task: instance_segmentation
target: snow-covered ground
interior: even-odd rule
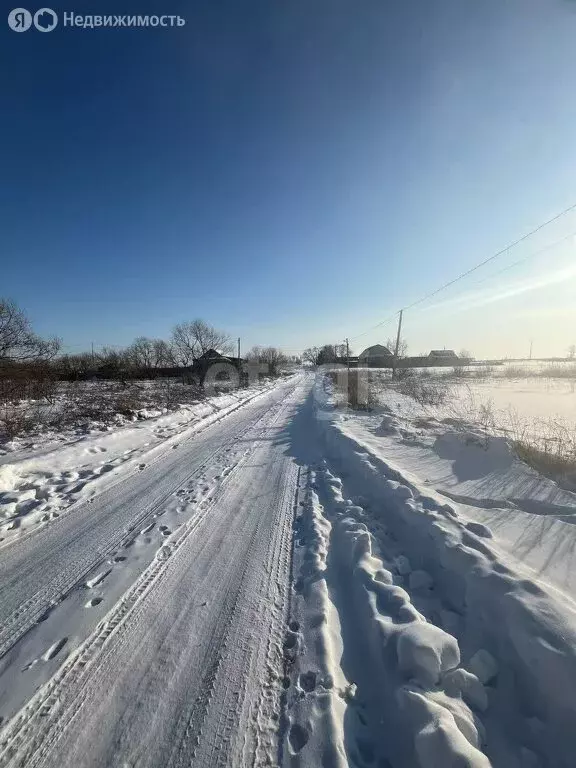
[[[51,487],[50,472],[78,473],[70,482],[90,481],[76,491],[57,487],[58,518],[17,507],[21,526],[4,533],[0,558],[0,766],[276,766],[332,768],[571,768],[576,744],[576,582],[571,565],[576,546],[576,496],[519,462],[505,439],[441,421],[394,394],[384,413],[370,414],[336,408],[324,378],[308,373],[291,378],[192,424],[158,419],[40,454],[5,457],[0,482],[11,482],[15,494]],[[133,450],[107,472],[92,470]],[[169,430],[161,438],[154,432],[160,424]]]
[[[576,379],[571,380],[541,377],[517,378],[489,378],[482,380],[470,380],[456,386],[457,396],[464,400],[471,398],[478,404],[491,401],[495,409],[502,413],[501,420],[510,420],[508,415],[511,410],[526,421],[540,421],[559,420],[576,430]]]
[[[208,398],[203,402],[182,407],[172,412],[158,411],[144,414],[145,419],[121,427],[89,430],[88,434],[72,436],[66,433],[59,435],[54,446],[53,438],[44,440],[37,438],[31,446],[29,440],[15,441],[9,446],[10,450],[0,456],[0,543],[25,535],[31,527],[46,524],[58,517],[72,504],[88,501],[98,492],[126,478],[127,474],[141,471],[148,465],[161,459],[167,451],[176,449],[180,441],[189,439],[202,429],[230,413],[239,406],[270,390],[274,385],[269,382],[239,391]]]

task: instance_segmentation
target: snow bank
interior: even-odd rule
[[[512,560],[506,561],[487,536],[489,531],[472,530],[456,504],[447,504],[418,482],[365,450],[340,424],[325,418],[319,422],[323,427],[327,453],[336,466],[345,467],[349,488],[365,497],[373,513],[408,554],[412,569],[422,570],[430,576],[440,600],[436,623],[442,624],[446,633],[422,624],[401,588],[376,581],[363,564],[370,535],[365,526],[355,527],[343,522],[340,536],[355,537],[357,543],[347,549],[356,553],[355,578],[359,586],[358,602],[364,593],[365,622],[370,614],[377,648],[387,650],[373,656],[383,670],[395,647],[400,666],[420,687],[446,678],[445,693],[460,695],[480,712],[487,709],[492,731],[511,741],[509,765],[525,765],[525,754],[533,755],[544,764],[567,768],[573,765],[573,725],[576,720],[576,605],[567,599],[559,603],[554,594],[516,569]],[[488,765],[484,756],[470,756],[469,749],[451,729],[450,715],[437,711],[424,693],[407,689],[397,695],[405,708],[410,710],[421,725],[416,748],[422,766]],[[495,451],[499,459],[507,455],[505,448],[497,443]],[[432,744],[440,757],[425,761]],[[451,438],[443,443],[443,450],[456,450]],[[462,671],[453,671],[458,665],[458,646],[462,656]],[[377,607],[386,607],[387,615],[377,614]],[[489,686],[483,693],[482,681]],[[455,635],[450,641],[443,635]]]
[[[460,653],[457,639],[441,628],[427,621],[412,603],[409,593],[396,582],[409,571],[408,557],[387,564],[375,554],[373,537],[363,519],[364,509],[342,496],[342,483],[325,467],[318,474],[321,499],[326,499],[324,512],[331,522],[329,569],[334,572],[331,583],[340,590],[339,611],[341,618],[363,636],[366,655],[356,652],[356,657],[349,665],[357,671],[359,684],[356,697],[360,703],[366,697],[375,696],[374,708],[385,724],[385,756],[394,764],[427,768],[434,766],[467,766],[471,768],[484,768],[491,764],[481,751],[484,730],[477,714],[473,713],[461,695],[465,684],[459,685],[453,680],[448,693],[444,687],[444,678],[460,666]],[[475,698],[481,698],[482,685],[470,672],[469,679],[475,679]]]

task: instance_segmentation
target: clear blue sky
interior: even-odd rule
[[[159,29],[57,29],[50,33],[13,33],[4,22],[0,44],[3,79],[0,208],[1,293],[17,300],[41,332],[58,334],[73,351],[91,343],[125,344],[138,335],[167,336],[174,322],[199,317],[242,337],[245,345],[275,343],[291,350],[357,335],[576,200],[576,2],[567,0],[207,0],[203,2],[99,0],[92,4],[52,6],[58,13],[173,13],[186,17],[186,27]],[[413,353],[434,346],[470,347],[478,355],[524,353],[527,335],[536,334],[540,352],[562,354],[576,332],[573,277],[561,277],[541,290],[513,290],[530,278],[519,268],[497,278],[513,285],[503,300],[478,308],[441,303],[434,309],[406,315],[406,334]],[[574,250],[546,256],[530,266],[535,281],[574,262]],[[391,325],[353,341],[355,350],[392,334]],[[454,288],[444,299],[474,288],[471,281]],[[510,263],[530,250],[509,255]]]

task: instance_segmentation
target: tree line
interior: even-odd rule
[[[122,348],[106,346],[97,351],[86,351],[74,354],[62,353],[62,341],[56,337],[44,339],[34,331],[28,317],[12,300],[0,298],[0,363],[12,367],[16,365],[23,366],[50,367],[63,375],[78,376],[92,373],[113,374],[122,371],[152,371],[156,369],[189,368],[211,348],[228,357],[235,355],[235,346],[229,334],[200,319],[175,324],[168,339],[139,336],[130,344]],[[285,355],[279,348],[272,346],[253,346],[243,359],[268,364],[272,373],[276,373],[281,365],[301,362],[299,357]]]

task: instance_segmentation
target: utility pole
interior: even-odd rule
[[[240,336],[239,338],[238,336],[237,343],[237,352],[238,360],[240,360],[241,342]]]
[[[347,366],[349,372],[350,370],[350,358],[349,343],[349,339],[347,338],[345,340],[346,346]]]
[[[95,365],[94,350],[94,344],[92,340],[91,345],[91,349],[92,363],[93,367]]]
[[[396,369],[398,358],[399,349],[401,334],[402,323],[403,315],[403,310],[400,310],[399,317],[397,335],[394,355],[393,364],[393,379],[396,375]]]
[[[533,340],[531,340],[530,343],[530,348],[529,359],[532,360],[533,342]]]

